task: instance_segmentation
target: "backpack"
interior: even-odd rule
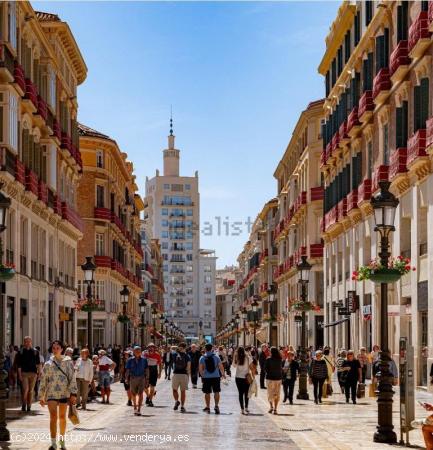
[[[205,366],[208,373],[212,373],[216,370],[216,366],[214,358],[214,356],[213,354],[209,356],[205,356]]]
[[[174,370],[177,372],[185,371],[187,366],[186,357],[186,355],[184,354],[177,353],[176,355],[174,367]]]

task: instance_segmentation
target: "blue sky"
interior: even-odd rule
[[[201,223],[206,232],[201,239],[201,247],[216,249],[219,267],[233,263],[248,237],[248,227],[244,224],[237,236],[226,235],[224,226],[218,231],[218,217],[230,223],[253,221],[265,202],[276,195],[276,187],[273,172],[286,147],[299,114],[310,101],[324,97],[324,82],[316,71],[324,50],[324,39],[341,2],[214,2],[47,2],[33,2],[34,9],[56,13],[70,25],[89,69],[87,80],[78,90],[79,121],[113,137],[134,163],[138,186],[143,195],[146,176],[153,176],[156,168],[162,169],[162,149],[166,147],[170,109],[172,103],[177,147],[181,150],[181,175],[190,175],[199,170],[201,197]],[[214,231],[209,236],[210,224]]]

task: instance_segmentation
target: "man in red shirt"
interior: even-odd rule
[[[162,371],[162,360],[161,356],[157,350],[155,344],[149,343],[147,351],[143,352],[143,356],[147,359],[149,370],[149,390],[145,393],[147,394],[146,403],[147,406],[152,407],[154,406],[152,400],[156,392],[155,389],[157,383],[157,379],[160,378]]]

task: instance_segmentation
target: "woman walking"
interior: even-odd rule
[[[102,349],[98,351],[99,359],[98,363],[99,373],[99,384],[101,391],[102,403],[109,404],[111,389],[110,387],[112,378],[109,372],[115,368],[115,363],[111,359],[106,356],[106,351]]]
[[[339,353],[337,360],[336,358],[337,377],[338,381],[341,391],[342,394],[344,394],[345,378],[344,380],[345,374],[343,374],[344,370],[343,369],[343,365],[346,358],[347,353],[346,350],[341,349]]]
[[[270,408],[268,412],[276,415],[278,414],[277,409],[280,398],[280,393],[282,381],[282,360],[281,355],[279,351],[276,347],[272,347],[270,351],[270,356],[265,360],[264,364],[264,368],[266,375],[268,400],[270,404]]]
[[[93,364],[89,357],[89,352],[87,348],[83,348],[80,353],[80,356],[77,361],[75,365],[77,388],[77,407],[81,406],[83,410],[86,410],[87,398],[88,400],[89,387],[92,381],[93,377]]]
[[[239,401],[241,409],[241,413],[247,415],[249,414],[248,405],[249,401],[248,394],[250,382],[252,381],[252,377],[251,370],[252,362],[250,358],[246,353],[243,347],[238,347],[235,353],[233,361],[233,366],[235,369],[235,380],[238,391],[239,397]]]
[[[322,403],[323,385],[328,375],[328,370],[327,366],[326,361],[322,359],[322,351],[318,349],[315,353],[315,358],[311,362],[309,370],[310,380],[314,387],[314,402],[317,404]]]
[[[65,450],[66,413],[68,404],[76,404],[77,387],[74,368],[71,358],[62,354],[64,349],[63,345],[60,341],[56,340],[51,343],[52,357],[45,363],[42,374],[39,391],[40,403],[43,408],[47,404],[50,416],[50,429],[51,445],[48,450],[53,450],[57,449],[57,422],[59,422],[60,442],[60,447]]]
[[[295,355],[293,351],[288,351],[286,358],[283,365],[283,390],[284,394],[283,403],[284,403],[289,399],[290,404],[293,405],[293,398],[294,388],[297,377],[299,370],[299,363],[295,359]]]

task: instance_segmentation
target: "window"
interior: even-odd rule
[[[105,249],[104,234],[98,233],[97,232],[95,237],[96,243],[96,255],[99,256],[104,256],[105,254]]]
[[[204,265],[203,269],[205,273],[206,272],[211,272],[211,266],[209,265]]]
[[[193,259],[193,255],[191,254],[187,254],[187,259],[188,261],[192,261]]]
[[[186,267],[186,271],[188,272],[192,272],[193,270],[193,266],[188,264]]]
[[[166,227],[168,226],[168,220],[164,219],[166,220],[162,220],[161,222],[161,226]]]
[[[389,29],[385,27],[384,31],[384,35],[376,37],[376,74],[383,68],[388,67],[389,61]]]
[[[14,1],[9,1],[8,4],[8,40],[12,47],[16,52],[17,49],[17,21],[16,2]]]
[[[163,208],[161,212],[162,215],[167,216],[168,214],[168,210],[167,208]]]
[[[351,51],[351,34],[350,30],[346,33],[345,38],[345,42],[344,46],[345,54],[344,62],[347,63],[350,57]]]
[[[170,184],[164,184],[163,188],[165,189],[163,190],[169,190],[170,188]]]
[[[363,61],[363,92],[370,90],[372,90],[373,78],[373,53],[369,53],[366,60],[365,58]]]
[[[204,278],[204,282],[206,283],[210,283],[211,281],[211,275],[205,275]]]
[[[55,111],[56,103],[56,75],[52,67],[48,67],[48,102],[50,107]]]
[[[105,197],[104,192],[104,187],[99,185],[97,185],[96,188],[96,207],[101,208],[103,208],[105,204],[104,197]]]
[[[183,192],[183,185],[179,184],[172,184],[171,186],[171,190],[175,192]]]
[[[373,145],[372,141],[369,141],[367,144],[367,179],[371,179],[372,177],[373,154]]]
[[[185,190],[190,190],[191,189],[191,185],[189,184],[185,184]]]
[[[161,248],[164,249],[168,249],[168,243],[169,242],[165,241],[161,243]]]
[[[420,85],[414,87],[414,132],[420,129],[425,129],[428,116],[429,90],[429,78],[422,78],[420,84]]]
[[[193,210],[191,209],[187,209],[187,216],[193,216]]]
[[[355,17],[354,22],[354,46],[355,46],[359,43],[361,35],[361,13],[362,12],[358,11]]]
[[[402,40],[407,40],[408,36],[408,2],[403,0],[397,8],[397,42],[400,42]]]
[[[96,289],[95,296],[96,294],[96,299],[100,300],[104,300],[105,298],[105,285],[104,287],[105,281],[103,280],[96,280]]]
[[[164,238],[168,238],[168,231],[165,230],[161,232],[161,237]]]
[[[184,247],[185,247],[186,250],[192,250],[193,248],[193,243],[191,242],[186,242]]]
[[[365,25],[368,26],[373,16],[373,10],[374,2],[370,1],[367,1],[364,3],[365,7]]]
[[[383,127],[383,164],[385,165],[389,165],[389,135],[388,137],[389,129],[388,124],[384,124]]]
[[[96,153],[96,166],[99,168],[104,168],[104,154],[102,150],[97,150]]]
[[[16,152],[18,152],[18,100],[12,93],[6,92],[0,92],[0,143],[9,145]]]

